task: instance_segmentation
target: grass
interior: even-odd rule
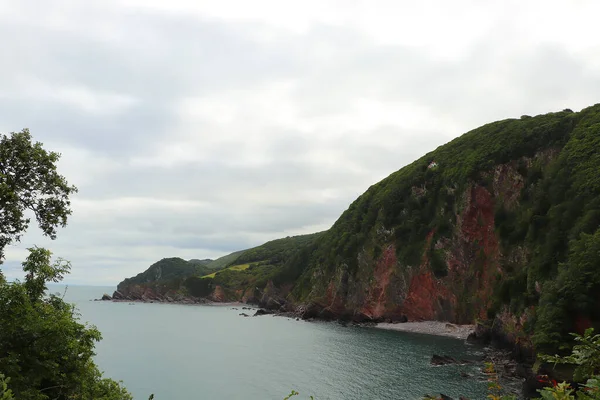
[[[247,264],[241,264],[232,266],[227,268],[223,270],[217,271],[207,275],[200,277],[203,278],[214,278],[216,274],[222,271],[227,270],[240,271],[248,269],[250,265],[250,263],[245,263]]]

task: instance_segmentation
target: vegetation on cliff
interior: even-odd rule
[[[286,275],[284,265],[302,249],[311,244],[322,234],[320,233],[301,235],[274,240],[253,248],[235,252],[200,266],[194,266],[184,260],[177,258],[164,259],[154,264],[145,271],[135,277],[126,279],[118,285],[118,291],[127,296],[135,298],[141,297],[146,293],[146,289],[152,289],[151,296],[189,295],[195,297],[207,297],[220,301],[234,301],[257,297],[256,288],[264,288],[269,281],[281,282],[281,277]]]
[[[460,323],[490,320],[511,340],[542,349],[555,349],[571,342],[568,332],[578,332],[600,323],[600,260],[598,251],[600,244],[600,104],[575,113],[570,110],[494,122],[473,130],[425,155],[371,187],[348,207],[328,232],[284,239],[238,253],[213,276],[202,278],[200,274],[188,276],[182,284],[191,295],[223,300],[256,299],[257,293],[268,293],[280,303],[311,305],[312,314],[361,319],[437,319]],[[244,264],[249,268],[226,268]]]
[[[166,282],[175,280],[179,281],[193,275],[202,275],[212,272],[208,266],[213,260],[193,260],[187,261],[177,257],[165,258],[153,264],[145,271],[131,278],[126,279],[119,285],[124,285],[145,284],[160,281]]]
[[[244,294],[255,299],[260,295],[256,293],[256,288],[264,288],[270,280],[279,283],[284,282],[285,270],[284,266],[304,248],[311,245],[320,237],[322,233],[314,233],[316,234],[300,235],[274,240],[242,252],[236,260],[236,264],[249,266],[245,268],[227,268],[216,273],[210,282],[211,288],[218,286],[222,288],[229,299],[241,300]]]
[[[600,241],[600,104],[575,113],[569,110],[537,116],[495,122],[469,132],[419,159],[371,187],[350,206],[302,260],[297,258],[295,269],[305,268],[292,293],[296,302],[316,302],[339,312],[360,310],[373,316],[393,318],[402,313],[428,319],[447,319],[460,323],[504,315],[517,331],[534,334],[535,344],[541,348],[554,348],[569,340],[568,332],[579,331],[600,321],[600,264],[597,251]]]

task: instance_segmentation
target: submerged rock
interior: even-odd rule
[[[447,355],[442,355],[444,356],[434,354],[431,359],[431,364],[436,366],[452,364],[464,365],[465,364],[471,364],[472,362],[473,361],[465,360],[463,359],[459,360]]]
[[[450,356],[445,355],[443,356],[434,354],[431,359],[430,363],[433,365],[440,366],[440,365],[457,364],[458,360]]]

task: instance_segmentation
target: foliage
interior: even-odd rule
[[[193,264],[179,258],[172,258],[164,259],[152,265],[145,271],[132,278],[128,278],[119,284],[118,288],[135,285],[149,286],[159,288],[163,291],[167,289],[174,290],[185,288],[190,295],[198,297],[205,297],[211,294],[215,286],[219,285],[226,289],[232,289],[229,293],[239,290],[245,291],[247,288],[264,287],[270,279],[279,282],[292,280],[300,274],[285,268],[288,262],[306,247],[312,244],[322,233],[308,234],[274,240],[250,249],[233,253],[202,265]],[[204,278],[205,282],[201,282],[200,278]]]
[[[492,400],[515,400],[518,398],[513,395],[507,395],[503,394],[503,389],[499,382],[499,378],[494,365],[492,362],[486,362],[484,372],[487,376],[488,386],[488,391],[489,393],[487,397]]]
[[[4,259],[4,248],[8,245],[19,239],[30,223],[30,218],[26,217],[25,210],[30,210],[35,216],[39,227],[45,235],[55,239],[57,226],[66,226],[67,218],[71,213],[69,196],[77,191],[75,187],[68,184],[64,177],[58,174],[56,170],[56,164],[60,157],[58,153],[46,151],[38,141],[33,144],[29,129],[24,129],[20,132],[0,135],[0,203],[2,212],[0,214],[0,260]]]
[[[197,260],[193,259],[188,261],[177,257],[165,258],[153,264],[146,270],[133,277],[124,279],[117,287],[117,290],[123,290],[129,286],[138,285],[145,288],[149,287],[155,289],[159,292],[175,291],[179,291],[184,288],[195,293],[205,293],[204,287],[208,282],[203,284],[198,282],[196,277],[206,275],[212,271],[213,260]],[[194,278],[189,282],[187,282],[189,278]]]
[[[564,356],[555,355],[551,356],[547,355],[538,355],[542,361],[549,362],[556,364],[571,364],[576,366],[573,377],[577,381],[585,381],[585,384],[577,391],[569,384],[565,382],[558,383],[550,380],[551,386],[547,387],[540,391],[541,399],[546,400],[578,399],[587,400],[600,400],[600,334],[594,334],[593,328],[590,328],[585,331],[584,335],[572,334],[576,343],[573,347],[570,355]]]
[[[272,265],[278,265],[288,259],[301,248],[310,244],[322,234],[320,233],[313,233],[315,234],[301,235],[288,237],[267,242],[262,245],[246,250],[240,255],[236,261],[236,263],[241,264],[264,261]]]
[[[600,322],[597,294],[600,289],[597,257],[591,255],[600,221],[600,135],[600,104],[575,113],[569,110],[531,117],[493,122],[471,131],[429,153],[374,185],[352,203],[329,230],[320,236],[301,257],[295,256],[285,265],[288,270],[295,271],[293,297],[304,302],[316,301],[327,293],[327,285],[343,270],[353,282],[368,281],[370,271],[359,269],[359,260],[369,258],[363,265],[373,265],[384,246],[394,245],[399,275],[423,264],[443,281],[448,273],[448,259],[441,249],[432,247],[437,243],[450,243],[461,234],[458,224],[471,189],[478,187],[490,193],[495,232],[500,244],[500,260],[490,260],[486,254],[477,255],[480,245],[470,242],[474,253],[473,260],[466,265],[468,276],[480,276],[484,265],[498,264],[497,278],[491,298],[473,299],[473,285],[448,283],[456,294],[460,319],[467,322],[487,313],[491,319],[503,308],[518,316],[533,307],[537,310],[528,324],[529,334],[535,332],[535,345],[541,348],[556,348],[569,342],[568,332],[573,331],[577,317]],[[506,172],[507,182],[517,188],[515,202],[508,203],[497,180],[500,165]],[[577,254],[590,255],[586,263]],[[427,168],[433,160],[437,168]]]
[[[127,278],[118,285],[142,284],[155,282],[160,280],[163,281],[186,278],[193,275],[204,275],[210,271],[206,264],[192,262],[176,257],[172,258],[165,258],[153,264],[145,271],[131,278]]]
[[[566,333],[574,330],[574,317],[585,318],[600,321],[600,310],[598,306],[597,294],[600,293],[600,228],[593,235],[582,233],[580,238],[571,242],[569,256],[566,262],[560,264],[558,274],[554,281],[547,284],[540,300],[540,309],[534,338],[539,348],[555,349],[565,342]]]
[[[289,400],[293,397],[299,395],[299,392],[292,390],[290,394],[283,399],[284,400]],[[314,400],[314,397],[312,396],[308,397],[312,400]]]
[[[263,245],[227,256],[229,260],[236,260],[227,267],[203,276],[192,276],[183,280],[183,285],[191,295],[198,297],[205,297],[211,294],[213,289],[219,284],[231,298],[237,298],[236,292],[240,291],[244,292],[248,289],[264,288],[270,280],[278,284],[285,282],[291,282],[299,276],[298,272],[287,268],[291,260],[297,257],[313,244],[322,233],[294,236],[267,242]],[[208,267],[214,264],[209,262]]]
[[[23,268],[26,273],[25,282],[4,283],[0,285],[0,369],[10,380],[10,387],[17,399],[28,400],[87,398],[109,400],[132,399],[126,390],[113,380],[103,378],[92,358],[94,354],[94,344],[102,338],[97,328],[79,323],[75,308],[56,295],[45,296],[47,282],[59,282],[70,267],[68,263],[61,260],[51,263],[51,254],[48,250],[40,248],[31,248],[29,256],[23,264]]]
[[[245,263],[247,264],[240,264],[231,266],[224,269],[225,270],[241,271],[249,268],[251,264]],[[202,276],[202,278],[214,278],[217,273],[221,272],[217,271],[210,274]]]
[[[26,281],[9,283],[0,273],[0,384],[0,400],[7,400],[15,398],[21,400],[72,399],[131,400],[130,394],[114,380],[104,378],[92,360],[94,344],[102,337],[96,327],[80,324],[75,308],[56,295],[45,296],[47,282],[60,282],[70,268],[70,263],[60,259],[52,263],[50,251],[38,247],[29,249],[30,254],[22,264]],[[27,209],[33,213],[42,232],[53,240],[56,236],[57,227],[66,225],[67,219],[71,213],[69,196],[77,191],[56,170],[56,163],[60,157],[58,153],[46,151],[39,142],[32,143],[29,130],[0,136],[0,239],[0,261],[2,261],[6,245],[18,240],[29,225],[29,219],[24,216]]]
[[[239,257],[245,250],[240,250],[219,258],[210,262],[206,265],[209,270],[213,271],[217,271],[225,268],[235,263]]]
[[[203,298],[208,296],[212,293],[213,289],[213,278],[206,278],[195,276],[193,276],[188,278],[184,281],[184,285],[187,290],[189,294],[195,297]]]
[[[584,335],[575,334],[571,334],[574,338],[576,344],[573,347],[570,355],[564,356],[560,356],[556,354],[552,356],[540,354],[539,357],[542,361],[550,362],[555,364],[571,364],[577,366],[574,372],[574,379],[577,381],[582,381],[589,377],[600,373],[600,334],[594,334],[594,329],[590,328],[585,331]]]
[[[8,387],[8,383],[10,382],[10,378],[6,378],[5,375],[0,373],[0,400],[13,400],[14,398],[12,391]]]

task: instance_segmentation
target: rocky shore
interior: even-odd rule
[[[101,300],[124,302],[171,303],[175,304],[229,306],[240,311],[239,316],[244,317],[267,315],[282,316],[298,320],[317,321],[338,321],[341,325],[367,326],[382,329],[449,337],[461,340],[482,346],[484,356],[475,362],[483,364],[488,363],[493,364],[499,380],[503,386],[520,398],[531,398],[541,386],[531,368],[534,356],[531,350],[515,343],[505,332],[500,321],[493,321],[490,327],[480,325],[461,325],[438,321],[408,321],[404,315],[397,320],[375,319],[369,316],[358,313],[351,315],[339,315],[316,304],[309,304],[296,306],[280,298],[265,296],[254,302],[229,302],[213,301],[209,299],[184,296],[172,293],[160,295],[153,291],[148,290],[138,293],[123,293],[116,291],[113,296],[104,295]],[[432,356],[432,365],[444,365],[448,363],[462,364],[463,360],[453,360],[444,355]],[[479,378],[463,376],[463,378]]]
[[[382,329],[407,332],[426,334],[440,336],[452,337],[458,339],[466,340],[470,334],[475,331],[475,325],[458,325],[446,322],[434,321],[420,321],[416,322],[392,323],[376,323],[375,327]]]

